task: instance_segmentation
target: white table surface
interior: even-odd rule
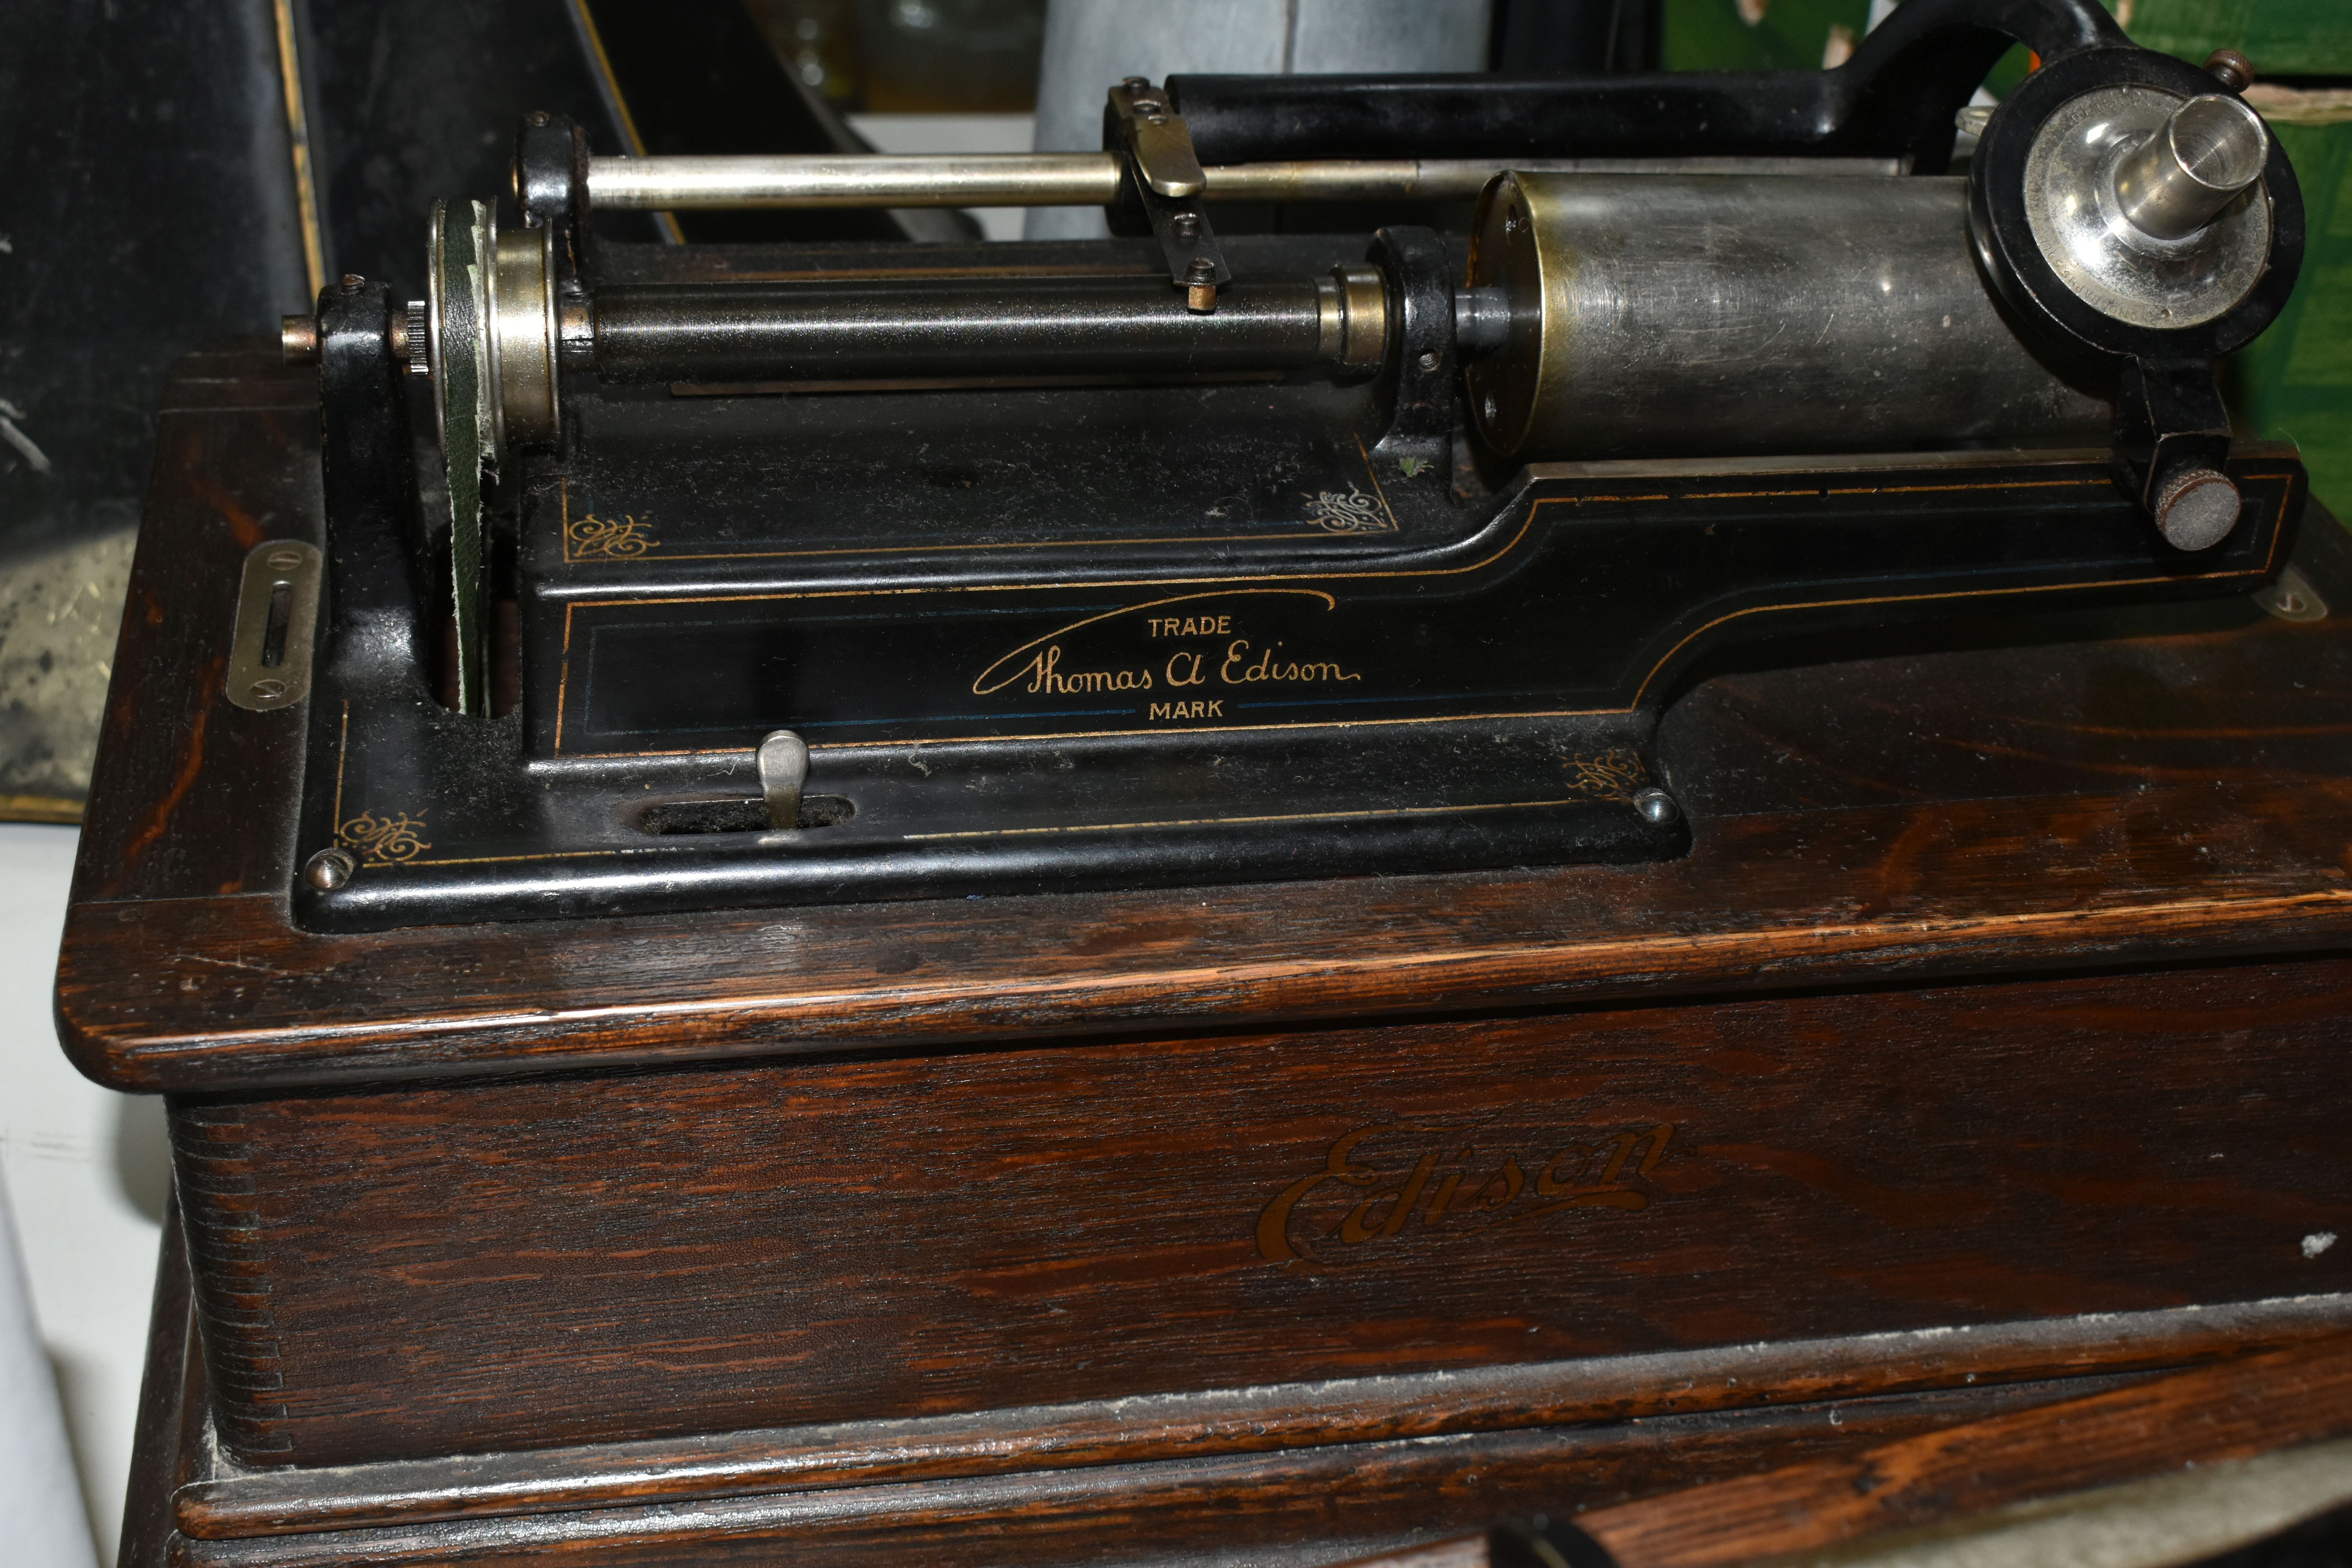
[[[160,1100],[116,1094],[82,1079],[58,1047],[52,1017],[51,987],[77,834],[69,827],[0,823],[0,1164],[29,1284],[36,1326],[63,1400],[66,1426],[100,1562],[114,1558],[128,1472],[168,1170]],[[11,1470],[7,1445],[40,1439],[38,1430],[0,1414],[0,1471]]]

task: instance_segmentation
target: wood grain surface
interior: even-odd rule
[[[2352,1148],[2340,1114],[2348,959],[2294,963],[1302,1031],[1072,1043],[177,1103],[171,1121],[224,1440],[270,1462],[329,1463],[1592,1356],[2352,1289],[2352,1253],[2300,1249],[2352,1207]]]
[[[808,1568],[902,1568],[909,1562],[940,1565],[1092,1564],[1327,1563],[1561,1503],[1564,1497],[1614,1500],[1806,1458],[1842,1454],[2007,1406],[2062,1397],[2069,1389],[2041,1384],[1792,1409],[1662,1417],[1587,1428],[1557,1428],[1220,1456],[1154,1463],[722,1498],[688,1503],[224,1540],[173,1539],[171,1561],[184,1568],[356,1568],[357,1564],[576,1563],[662,1568],[787,1562]]]
[[[1107,895],[414,931],[331,939],[292,931],[276,895],[78,905],[70,914],[59,982],[60,1028],[78,1066],[119,1089],[207,1090],[1020,1038],[1254,1019],[1308,1023],[1360,1011],[1430,1012],[1810,985],[1885,984],[1960,974],[2345,948],[2352,933],[2352,781],[2274,787],[2185,787],[2106,795],[1717,819],[1692,858],[1669,866],[1206,889],[1189,895]]]
[[[305,374],[247,351],[190,361],[169,400],[58,983],[60,1030],[78,1066],[117,1088],[191,1092],[997,1039],[1611,1000],[2345,949],[2352,935],[2352,615],[2288,624],[2237,601],[1895,633],[1870,646],[1770,649],[1683,694],[1665,721],[1658,763],[1694,816],[1695,850],[1673,864],[404,931],[359,938],[309,935],[286,921],[302,710],[247,714],[217,695],[239,561],[256,539],[315,532],[316,433]],[[2352,605],[2345,535],[2315,508],[2296,560],[2336,604]]]
[[[548,1493],[520,1509],[513,1456],[304,1471],[240,1472],[167,1400],[143,1409],[129,1513],[163,1523],[126,1538],[123,1568],[199,1563],[230,1565],[548,1562],[701,1564],[778,1560],[811,1564],[1080,1563],[1318,1564],[1378,1552],[1378,1568],[1472,1568],[1486,1561],[1484,1537],[1444,1539],[1450,1531],[1550,1512],[1603,1527],[1631,1568],[1723,1551],[1727,1532],[1762,1528],[1766,1545],[1802,1538],[1817,1545],[1906,1522],[2305,1441],[2343,1425],[2346,1342],[2336,1323],[2280,1306],[2262,1312],[2142,1314],[2121,1337],[2099,1343],[2081,1321],[2032,1328],[2051,1364],[2123,1366],[2131,1355],[2210,1354],[2212,1334],[2234,1338],[2242,1358],[2221,1368],[2170,1377],[2081,1375],[1907,1397],[1833,1398],[1824,1377],[1800,1406],[1628,1418],[1623,1405],[1586,1426],[1188,1461],[1094,1465],[1082,1476],[998,1475],[962,1484],[846,1486],[771,1497],[757,1475],[724,1475],[709,1443],[677,1446],[659,1463],[640,1445],[627,1463],[660,1483],[628,1493]],[[1895,1352],[1874,1341],[1769,1348],[1822,1371],[1926,1362],[1937,1341],[1960,1342],[1946,1374],[2018,1334],[1916,1336]],[[160,1306],[146,1379],[150,1390],[188,1387],[188,1408],[205,1398],[183,1298]],[[192,1499],[243,1488],[257,1507],[199,1515],[209,1530],[170,1534],[172,1487],[184,1531]],[[600,1462],[597,1449],[546,1455],[545,1477]],[[458,1505],[438,1529],[413,1505],[428,1489]],[[1691,1503],[1721,1493],[1734,1505],[1696,1514]],[[1900,1485],[1877,1512],[1854,1502]],[[2284,1329],[2291,1352],[2259,1353]],[[671,1506],[582,1508],[667,1498]],[[1654,1385],[1674,1381],[1665,1363],[1652,1363]],[[1769,1363],[1749,1362],[1741,1373],[1769,1375]],[[387,1483],[409,1488],[404,1510]]]
[[[1202,1445],[1150,1440],[1205,1414],[1137,1402],[1059,1412],[1003,1412],[961,1434],[936,1423],[563,1450],[316,1469],[243,1470],[209,1440],[177,1230],[166,1227],[121,1564],[429,1562],[454,1546],[478,1561],[532,1561],[542,1549],[601,1562],[884,1563],[895,1549],[941,1563],[1105,1562],[1309,1563],[1534,1510],[1597,1505],[1832,1454],[1984,1415],[2131,1384],[2130,1370],[2273,1343],[2301,1343],[2338,1331],[2344,1314],[2307,1301],[1793,1345],[1738,1347],[1724,1356],[1517,1370],[1504,1380],[1442,1380],[1390,1401],[1409,1416],[1335,1452],[1266,1452],[1240,1465],[1181,1463]],[[1363,1384],[1255,1391],[1212,1417],[1265,1425],[1282,1448],[1283,1414],[1380,1397]],[[1447,1400],[1507,1405],[1550,1429],[1399,1441],[1444,1426]],[[1007,1477],[1038,1463],[1094,1472],[1066,1487],[1046,1476],[980,1487],[874,1488],[874,1480]],[[2018,1369],[2032,1364],[2043,1374],[2018,1384],[1959,1386],[1966,1367]],[[963,1468],[907,1462],[929,1445],[936,1457],[964,1438]],[[1890,1397],[1905,1378],[1953,1384],[1943,1393]],[[1765,1386],[1801,1408],[1737,1408]],[[869,1458],[894,1448],[895,1466],[837,1463],[858,1445]],[[1059,1422],[1065,1443],[1055,1450],[1020,1446]],[[779,1468],[747,1463],[761,1441]],[[465,1531],[415,1528],[441,1521],[469,1522]],[[287,1547],[252,1537],[309,1536]]]
[[[1904,1437],[1853,1456],[1811,1460],[1655,1500],[1583,1512],[1576,1521],[1628,1568],[1716,1568],[1832,1547],[1862,1537],[1932,1524],[2004,1506],[2251,1457],[2352,1432],[2352,1341],[2336,1339]]]
[[[181,1489],[208,1479],[196,1472],[208,1453],[203,1436],[204,1393],[186,1254],[175,1200],[167,1196],[162,1223],[158,1261],[118,1552],[121,1568],[158,1568],[176,1526],[175,1501]]]
[[[1738,1563],[1842,1561],[1841,1547],[1898,1555],[1905,1532],[1933,1527],[1937,1544],[1965,1549],[1969,1532],[2019,1504],[2107,1496],[2106,1489],[2322,1442],[2352,1431],[2352,1340],[2340,1335],[2288,1350],[1990,1415],[1841,1455],[1823,1456],[1740,1477],[1595,1509],[1560,1505],[1485,1531],[1360,1560],[1347,1568],[1488,1568],[1491,1563],[1533,1561],[1524,1543],[1530,1532],[1557,1532],[1565,1521],[1623,1568],[1723,1568]]]
[[[282,891],[291,873],[294,824],[288,803],[303,768],[299,711],[254,712],[230,704],[222,694],[242,564],[250,549],[273,538],[322,542],[322,484],[318,457],[316,369],[272,363],[256,348],[193,353],[177,366],[159,413],[156,450],[133,564],[71,897],[74,902]]]
[[[2034,1384],[2058,1389],[2342,1335],[2352,1323],[2352,1296],[2310,1296],[2246,1304],[2015,1321],[1829,1341],[1799,1341],[1425,1374],[1357,1378],[1057,1406],[1011,1407],[977,1413],[319,1468],[245,1468],[212,1447],[205,1474],[179,1481],[171,1521],[190,1537],[218,1539],[599,1509],[632,1504],[1180,1459],[1216,1451],[1254,1452],[1537,1427],[1613,1425],[1663,1415],[1877,1400],[1884,1395]]]

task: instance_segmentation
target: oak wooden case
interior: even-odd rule
[[[882,1488],[989,1475],[1063,1521],[1133,1498],[1247,1491],[1262,1540],[1296,1539],[1283,1510],[1391,1489],[1341,1536],[1374,1544],[1483,1521],[1496,1507],[1600,1474],[1655,1490],[1719,1440],[1605,1424],[1746,1412],[1832,1397],[1957,1399],[2211,1357],[2343,1326],[2352,1163],[2340,1093],[2352,956],[2352,619],[2278,619],[2247,601],[2023,620],[1782,652],[1696,684],[1667,714],[1657,756],[1694,826],[1688,858],[1647,865],[313,935],[288,919],[303,713],[236,709],[218,693],[241,560],[260,542],[318,535],[315,411],[309,380],[243,348],[192,357],[169,395],[58,979],[60,1028],[75,1062],[102,1083],[167,1095],[215,1471],[182,1477],[184,1561],[331,1562],[318,1531],[541,1516],[629,1562],[686,1561],[659,1520],[614,1522],[654,1496],[743,1515],[742,1540],[856,1558],[824,1513],[929,1507]],[[2315,510],[2296,564],[2321,597],[2352,610],[2347,539]],[[353,1465],[409,1479],[304,1514],[302,1476]],[[515,1541],[425,1535],[400,1548],[417,1560],[501,1561]],[[1525,1448],[1517,1491],[1437,1485]]]

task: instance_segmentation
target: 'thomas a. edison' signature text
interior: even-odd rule
[[[1221,655],[1184,649],[1171,656],[1158,673],[1148,668],[1065,669],[1061,645],[1050,644],[1012,668],[974,684],[975,694],[987,695],[1015,686],[1026,694],[1065,696],[1218,685],[1235,687],[1357,682],[1363,677],[1329,659],[1303,659],[1284,655],[1281,642],[1255,650],[1247,639],[1234,638]]]

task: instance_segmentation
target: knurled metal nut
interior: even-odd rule
[[[2189,552],[2202,551],[2221,542],[2234,529],[2242,507],[2242,496],[2232,482],[2221,473],[2202,468],[2188,469],[2173,477],[2164,485],[2156,500],[2154,511],[2159,532],[2173,547]]]
[[[422,374],[430,374],[430,341],[428,306],[424,300],[411,300],[406,307],[404,334],[407,364],[412,373]]]

